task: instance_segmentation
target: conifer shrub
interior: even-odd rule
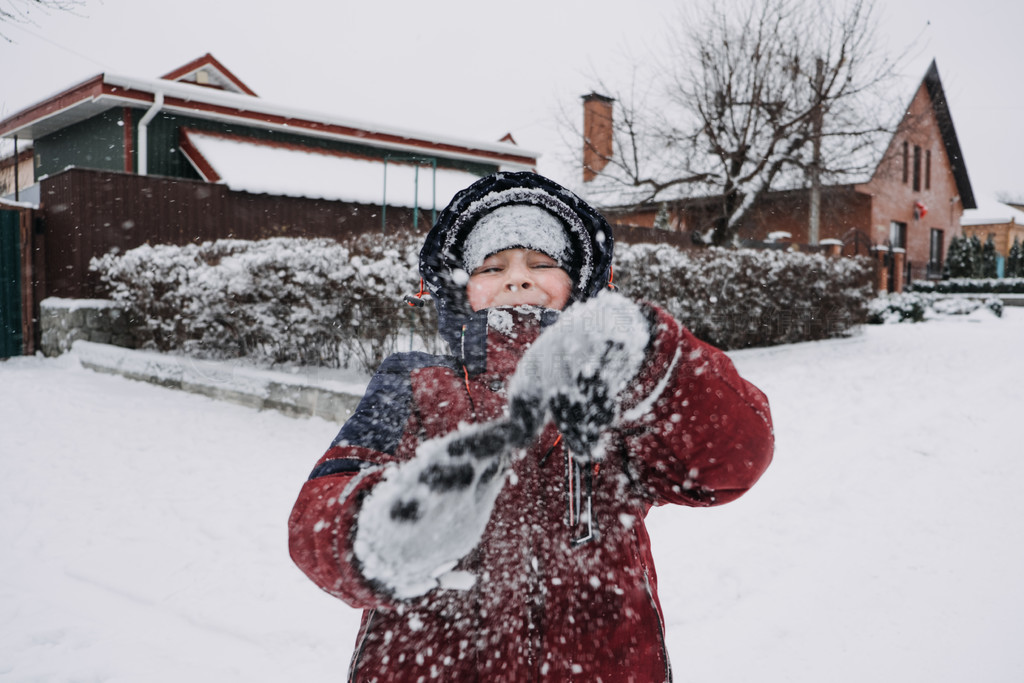
[[[981,255],[981,267],[980,278],[998,278],[997,254],[992,235],[989,235],[986,240],[982,248]]]
[[[1024,278],[1024,245],[1022,245],[1018,237],[1015,237],[1008,254],[1004,275],[1008,278]]]

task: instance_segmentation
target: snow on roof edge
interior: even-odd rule
[[[977,203],[977,208],[964,210],[960,222],[961,226],[966,226],[1014,223],[1024,226],[1024,211],[1016,209],[1003,202],[988,197]]]
[[[524,149],[508,143],[480,141],[432,134],[426,131],[379,125],[362,120],[335,116],[320,112],[274,104],[253,96],[208,88],[190,83],[155,79],[143,79],[115,74],[105,73],[103,77],[105,83],[130,89],[153,93],[159,91],[182,99],[199,101],[204,103],[228,107],[242,111],[283,116],[287,118],[301,119],[360,129],[369,132],[387,134],[427,142],[453,145],[469,149],[527,157],[539,158],[540,153]]]

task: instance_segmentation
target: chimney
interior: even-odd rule
[[[613,138],[612,131],[614,99],[594,92],[583,96],[584,106],[583,137],[583,181],[588,182],[594,179],[605,166],[613,153]]]

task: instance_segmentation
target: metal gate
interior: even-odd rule
[[[23,344],[21,309],[20,242],[20,213],[15,210],[0,210],[0,358],[22,354]]]

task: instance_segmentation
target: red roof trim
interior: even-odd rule
[[[161,77],[161,80],[167,80],[176,81],[186,75],[195,71],[204,66],[211,66],[219,72],[245,93],[258,98],[258,95],[214,57],[209,53],[206,54],[176,69]]]
[[[134,173],[134,135],[132,117],[132,109],[124,106],[122,114],[123,127],[124,167],[124,172],[129,174]]]
[[[219,183],[222,179],[215,169],[196,147],[187,134],[192,130],[182,127],[179,131],[179,148],[186,158],[205,181],[212,183]]]
[[[60,111],[68,108],[85,99],[97,97],[104,92],[103,74],[99,74],[49,99],[25,109],[11,116],[0,129],[0,136],[14,129],[15,130],[35,121],[46,118]]]

